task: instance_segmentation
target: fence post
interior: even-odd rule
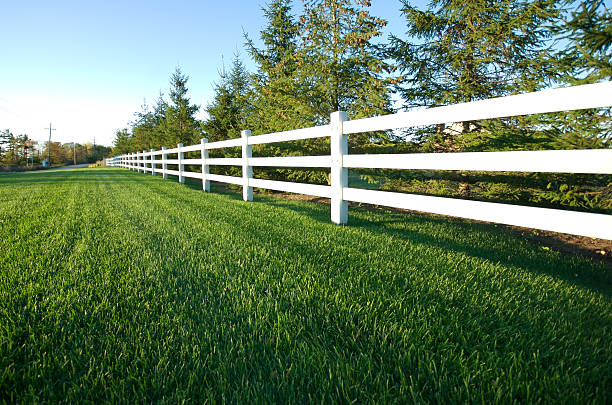
[[[243,186],[243,201],[253,201],[253,188],[249,185],[249,181],[253,176],[253,171],[251,166],[249,166],[249,160],[252,156],[252,146],[248,144],[248,137],[252,135],[250,130],[241,130],[242,144],[242,158],[243,162],[242,166]]]
[[[154,157],[153,152],[156,150],[152,148],[153,149],[150,149],[151,154],[150,157],[151,163],[151,167],[152,175],[155,176],[155,163],[153,163]]]
[[[167,168],[166,158],[167,160],[166,148],[164,145],[162,148],[162,165],[163,175],[163,179],[168,179]]]
[[[138,151],[136,152],[137,168],[138,173],[140,173],[143,171],[141,170],[142,164],[142,158],[141,153],[142,152]]]
[[[202,187],[203,191],[208,192],[210,191],[210,182],[207,178],[209,173],[209,167],[206,161],[208,159],[209,155],[208,151],[205,147],[207,142],[207,138],[201,138],[201,148],[202,170],[201,168],[202,176]]]
[[[340,111],[332,113],[330,117],[331,131],[330,145],[331,153],[331,170],[330,175],[331,179],[331,221],[336,224],[346,224],[348,220],[348,206],[347,202],[343,200],[343,188],[348,186],[348,169],[343,167],[343,156],[348,154],[348,144],[347,135],[343,135],[343,122],[348,120],[348,116],[346,112]]]
[[[184,159],[184,154],[182,151],[183,144],[181,143],[180,143],[177,145],[178,149],[178,157],[179,177],[179,183],[184,183],[183,170],[184,172],[184,166],[182,163],[183,157]]]

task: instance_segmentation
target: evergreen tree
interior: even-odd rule
[[[133,135],[131,141],[132,147],[136,150],[148,150],[154,147],[156,142],[154,132],[155,128],[155,124],[153,120],[153,115],[145,99],[145,101],[141,107],[141,111],[134,114],[135,120],[131,123],[132,127],[132,133]]]
[[[331,111],[346,110],[351,118],[358,118],[387,113],[391,110],[387,84],[382,75],[390,69],[373,40],[381,35],[381,30],[386,24],[385,20],[370,15],[367,9],[370,5],[370,0],[304,0],[304,14],[300,19],[300,31],[302,42],[296,58],[301,84],[308,87],[310,106],[314,111],[317,123],[328,122]]]
[[[113,144],[114,145],[112,151],[113,155],[119,155],[127,153],[135,152],[136,148],[132,149],[132,136],[128,130],[129,129],[120,129],[122,130],[117,130],[115,134],[115,138]]]
[[[8,152],[10,147],[13,136],[9,129],[6,129],[1,132],[0,133],[0,160],[4,160],[4,159]]]
[[[165,137],[164,141],[170,145],[174,145],[178,143],[189,144],[198,142],[201,136],[200,126],[195,116],[200,106],[190,104],[190,100],[187,96],[188,89],[186,85],[189,77],[183,74],[179,66],[171,76],[170,81],[171,86],[169,92],[170,102],[167,106],[165,114]]]
[[[550,33],[545,24],[558,20],[559,12],[557,0],[524,1],[520,0],[486,0],[467,2],[455,0],[434,0],[427,11],[416,10],[407,0],[402,0],[404,6],[401,10],[407,21],[407,34],[413,38],[408,42],[393,36],[391,40],[392,52],[402,77],[401,93],[409,106],[433,106],[472,101],[511,94],[517,92],[533,91],[548,85],[553,74],[548,56],[550,48]]]
[[[609,51],[612,44],[612,16],[610,11],[602,0],[592,0],[588,2],[580,2],[570,14],[564,25],[556,26],[556,32],[561,34],[563,38],[569,42],[569,46],[561,50],[555,58],[560,61],[560,67],[565,74],[564,79],[572,84],[589,83],[600,80],[610,80],[612,76],[612,56]]]
[[[298,48],[298,25],[291,13],[291,0],[274,0],[266,8],[262,9],[268,24],[260,33],[260,37],[263,43],[263,48],[259,50],[245,34],[247,50],[257,65],[257,71],[252,77],[253,91],[253,109],[249,127],[257,133],[270,133],[310,126],[314,122],[312,109],[303,85],[297,79],[298,65],[296,59],[296,55]]]
[[[603,1],[597,0],[586,2],[580,2],[569,13],[564,23],[552,28],[555,33],[560,35],[567,45],[554,56],[561,77],[559,81],[571,85],[590,83],[612,79],[612,55],[609,50],[612,44],[612,16],[609,9],[605,5]],[[608,147],[612,146],[612,114],[610,108],[571,111],[547,115],[546,126],[551,145],[556,148],[569,149],[586,149]]]
[[[408,107],[423,106],[427,107],[465,102],[522,92],[534,91],[549,85],[557,75],[550,57],[552,43],[550,29],[546,26],[559,22],[560,10],[558,0],[482,0],[466,2],[457,0],[433,0],[427,10],[421,11],[410,5],[407,0],[403,0],[402,12],[407,22],[407,33],[412,39],[407,41],[392,36],[391,41],[391,54],[395,60],[400,74],[398,89]],[[431,144],[434,149],[449,150],[479,148],[488,147],[494,149],[503,149],[527,142],[532,132],[527,121],[516,118],[511,120],[497,120],[484,131],[481,123],[465,122],[454,132],[439,125],[436,130],[438,135]],[[427,130],[420,133],[421,139],[430,137],[431,133]]]
[[[154,147],[159,149],[163,146],[166,146],[168,143],[165,138],[166,130],[166,112],[168,108],[168,105],[164,98],[164,96],[161,91],[158,97],[153,108],[152,115],[152,121],[153,131]]]
[[[208,118],[203,122],[202,127],[206,133],[210,142],[220,140],[239,137],[241,130],[248,129],[247,119],[249,118],[250,106],[248,99],[250,90],[249,81],[249,76],[245,68],[238,55],[236,55],[229,75],[226,75],[224,67],[220,73],[220,80],[215,86],[215,95],[213,100],[206,108]]]

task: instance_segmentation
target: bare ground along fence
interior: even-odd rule
[[[208,143],[204,138],[200,144],[186,146],[179,144],[176,148],[130,153],[107,159],[106,165],[166,176],[175,174],[182,184],[186,177],[201,179],[204,192],[210,190],[210,180],[242,186],[244,201],[252,201],[254,187],[259,188],[331,198],[331,221],[337,224],[346,224],[348,220],[348,201],[365,203],[565,233],[612,240],[612,215],[534,207],[364,189],[348,187],[348,169],[463,170],[486,171],[612,174],[612,149],[586,150],[565,150],[392,154],[348,154],[347,136],[351,134],[441,124],[452,122],[469,121],[612,106],[612,82],[598,83],[510,96],[349,121],[345,112],[334,112],[328,125],[254,136],[248,130],[242,131],[240,138]],[[317,138],[329,137],[332,151],[328,156],[252,157],[252,145]],[[258,179],[253,177],[253,167],[330,168],[330,186]],[[209,158],[208,150],[241,146],[242,153],[240,158]],[[228,176],[209,173],[209,167],[215,165],[242,166],[242,177]],[[201,165],[201,172],[185,171],[185,165]],[[199,159],[184,159],[186,152],[200,152]],[[169,170],[167,165],[176,165],[179,170]]]

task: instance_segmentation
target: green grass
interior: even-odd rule
[[[208,193],[174,182],[117,168],[0,175],[0,401],[47,402],[226,402],[249,403],[290,402],[474,402],[608,403],[612,402],[612,276],[605,264],[532,246],[501,227],[443,218],[350,208],[348,227],[329,224],[329,206],[258,194],[252,204],[241,201],[237,193]]]

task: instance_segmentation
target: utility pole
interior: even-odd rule
[[[57,130],[52,128],[52,125],[51,122],[49,128],[45,128],[45,129],[49,129],[49,139],[47,147],[48,147],[48,162],[50,168],[51,166],[50,150],[51,146],[51,131],[53,130]]]

